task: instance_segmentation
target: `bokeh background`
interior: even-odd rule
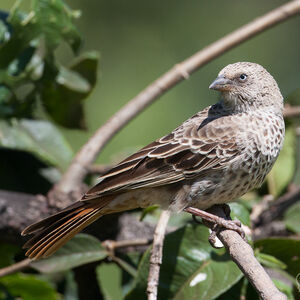
[[[262,1],[258,0],[246,1],[203,1],[191,0],[187,1],[167,0],[161,1],[157,0],[147,1],[134,0],[130,1],[68,0],[67,3],[74,9],[79,9],[83,13],[77,24],[85,42],[82,50],[96,50],[100,52],[99,78],[95,89],[86,101],[85,106],[88,129],[84,131],[62,129],[75,151],[90,137],[92,133],[123,105],[159,76],[170,68],[217,39],[265,12],[282,4],[287,1]],[[230,63],[238,61],[248,61],[257,62],[267,68],[276,79],[285,98],[300,85],[300,18],[296,17],[251,39],[205,66],[199,71],[164,95],[122,130],[105,149],[98,158],[98,162],[105,163],[118,159],[122,152],[130,152],[169,132],[187,118],[203,108],[217,101],[217,94],[207,88],[221,68]],[[62,63],[68,63],[72,57],[70,50],[63,46],[58,50]],[[0,8],[9,10],[16,0],[1,0]],[[23,0],[23,7],[29,6],[30,2]]]

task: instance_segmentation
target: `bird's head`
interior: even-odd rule
[[[209,87],[210,88],[221,92],[224,105],[229,108],[239,111],[244,111],[250,109],[255,109],[264,106],[273,107],[276,109],[283,110],[283,98],[276,82],[272,76],[261,66],[255,63],[245,62],[236,62],[238,63],[231,64],[222,69],[218,75],[218,76]]]

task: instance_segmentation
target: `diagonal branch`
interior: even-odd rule
[[[208,46],[182,62],[176,65],[151,84],[123,107],[116,113],[102,126],[95,133],[76,155],[71,164],[54,190],[57,195],[65,194],[69,194],[77,188],[83,180],[87,173],[91,164],[96,158],[99,153],[111,138],[132,119],[160,96],[174,86],[185,79],[191,74],[212,60],[225,52],[267,29],[288,19],[300,13],[300,0],[293,0],[271,11],[234,31]]]
[[[251,247],[238,233],[232,230],[223,229],[217,233],[218,238],[219,238],[225,247],[232,259],[237,265],[255,289],[258,294],[260,299],[267,300],[285,300],[287,299],[286,295],[282,293],[277,289],[272,280],[266,272],[262,266],[257,260],[254,255],[253,249]],[[208,209],[209,212],[222,218],[227,219],[225,212],[222,210],[221,206],[216,205]],[[214,231],[214,225],[215,224],[206,222],[205,225],[208,223],[208,226]]]

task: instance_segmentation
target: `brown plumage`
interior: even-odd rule
[[[214,204],[232,201],[255,187],[260,186],[274,163],[282,146],[284,136],[283,99],[274,78],[260,65],[242,62],[229,65],[222,70],[209,88],[220,91],[222,96],[219,102],[194,115],[171,133],[148,145],[115,166],[100,178],[100,182],[88,191],[81,200],[59,213],[26,228],[21,234],[36,234],[23,246],[29,249],[26,254],[31,258],[48,257],[78,232],[101,216],[105,214],[156,204],[174,211],[181,211],[187,207],[196,207],[200,209],[206,209]]]

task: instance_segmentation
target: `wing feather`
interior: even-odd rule
[[[234,159],[239,154],[239,148],[235,140],[235,129],[230,116],[214,115],[209,107],[185,122],[171,133],[153,142],[127,158],[110,170],[100,178],[100,182],[85,194],[82,200],[87,201],[108,194],[122,192],[128,190],[140,188],[152,187],[179,182],[192,177],[201,176],[201,174],[206,174],[209,169],[222,169],[230,159]]]

